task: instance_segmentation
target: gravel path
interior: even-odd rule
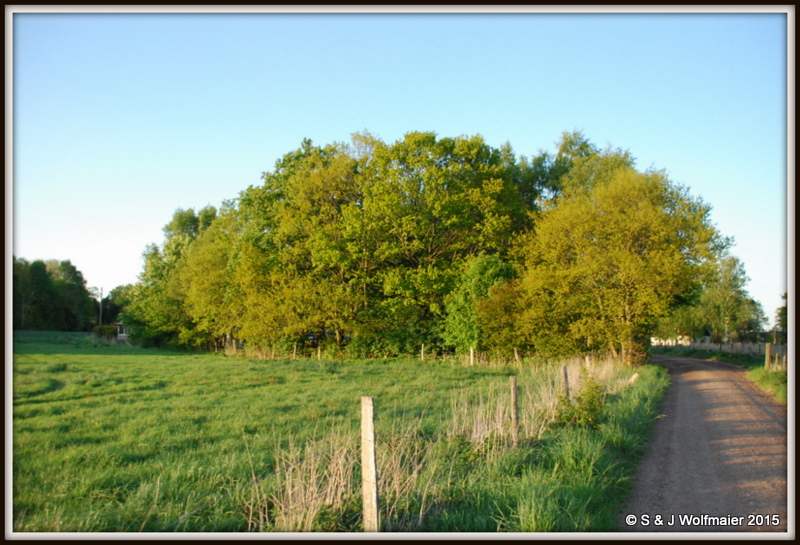
[[[746,379],[744,369],[734,365],[697,359],[657,355],[652,359],[669,370],[672,381],[654,429],[648,449],[640,464],[630,499],[619,521],[621,531],[646,532],[781,532],[794,531],[794,524],[787,526],[787,409]]]

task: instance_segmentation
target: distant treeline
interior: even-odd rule
[[[99,294],[88,288],[82,274],[69,260],[63,261],[38,259],[30,262],[24,258],[14,257],[13,268],[13,329],[47,330],[52,331],[89,331],[98,325],[101,319]],[[103,307],[102,318],[104,325],[116,320],[122,308],[122,304],[114,299],[115,290],[102,300]]]
[[[658,327],[685,333],[688,328],[713,330],[721,317],[729,335],[759,331],[764,314],[739,285],[730,284],[738,296],[724,298],[715,321],[678,313],[702,306],[704,295],[720,287],[730,266],[737,275],[742,267],[727,251],[732,241],[718,233],[709,218],[710,207],[659,171],[639,171],[627,150],[598,148],[578,132],[564,134],[555,154],[544,152],[530,158],[515,155],[509,144],[493,149],[480,136],[439,138],[433,133],[412,132],[390,145],[367,133],[355,134],[349,144],[337,143],[320,147],[308,140],[279,159],[260,185],[250,187],[217,208],[178,210],[164,229],[164,243],[149,245],[144,254],[145,264],[138,283],[124,289],[130,301],[123,314],[129,336],[143,344],[212,348],[233,337],[265,351],[311,345],[327,352],[362,357],[417,353],[423,343],[428,351],[494,350],[562,354],[611,349],[632,362],[640,360]]]

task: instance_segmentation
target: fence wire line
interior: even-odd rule
[[[290,469],[295,469],[307,461],[313,460],[327,453],[322,451],[305,458],[300,462],[296,464],[288,464],[284,467],[280,469],[255,478],[238,488],[210,501],[161,528],[158,532],[163,532],[173,526],[178,525],[185,520],[226,499],[233,495],[259,483],[264,481],[268,478],[279,474]],[[305,506],[326,494],[328,492],[323,492],[297,506],[295,506],[288,511],[290,512]],[[407,434],[389,434],[383,437],[403,437]],[[260,531],[267,522],[264,522],[257,527]]]
[[[304,459],[296,465],[288,464],[284,467],[280,469],[253,479],[244,485],[221,496],[184,515],[172,522],[161,528],[158,532],[163,532],[174,525],[179,524],[185,520],[222,501],[233,495],[254,485],[264,481],[268,478],[290,469],[295,469],[307,461],[313,460],[326,453],[324,451],[313,455]],[[318,498],[313,498],[305,503],[309,503]],[[302,504],[294,509],[306,505]]]
[[[285,512],[290,513],[304,507],[322,497],[328,494],[327,490],[322,491],[322,492],[298,505],[293,506]],[[307,460],[313,460],[320,455],[326,452],[320,452],[315,455],[305,459],[297,465],[300,465]],[[269,521],[265,521],[258,525],[258,531],[261,531],[268,522]],[[279,471],[282,471],[290,468],[284,468]],[[273,474],[277,474],[280,472],[276,472]],[[292,466],[293,468],[298,466]]]
[[[289,464],[280,469],[253,479],[249,482],[211,501],[184,515],[172,522],[161,528],[158,532],[163,532],[174,525],[178,525],[185,520],[226,499],[231,496],[274,476],[290,469],[295,469],[307,461],[313,460],[327,453],[322,451],[304,459],[295,465]],[[293,511],[306,505],[324,495],[326,491],[293,508],[289,511]],[[266,523],[266,522],[259,525],[259,531]]]
[[[326,495],[328,491],[324,491],[319,494],[311,498],[300,504],[295,506],[288,510],[289,513],[303,507],[320,498]],[[261,531],[268,522],[269,521],[265,521],[258,525],[258,531]]]

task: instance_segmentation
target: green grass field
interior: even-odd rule
[[[13,395],[13,531],[18,532],[130,532],[361,531],[358,439],[361,396],[375,398],[382,523],[384,531],[612,531],[669,378],[660,367],[638,367],[639,380],[628,386],[633,370],[607,360],[593,365],[590,373],[602,386],[602,403],[592,402],[579,372],[582,361],[569,362],[573,398],[570,412],[559,398],[561,366],[528,361],[521,366],[465,366],[455,361],[379,360],[337,361],[252,359],[208,354],[190,354],[107,345],[80,334],[16,332],[14,338]],[[514,374],[519,380],[521,442],[516,448],[510,443],[508,376]],[[590,413],[597,417],[583,424],[562,416]]]

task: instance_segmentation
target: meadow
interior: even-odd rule
[[[268,359],[185,353],[112,345],[82,334],[15,332],[13,372],[13,528],[14,532],[356,532],[361,531],[359,425],[361,396],[374,397],[382,530],[416,532],[612,532],[669,379],[658,366],[627,367],[608,358],[552,362],[530,359],[517,363],[465,365],[463,359],[382,359],[345,361]],[[520,442],[511,442],[509,378],[518,377]],[[571,397],[563,396],[562,364],[569,369]]]

